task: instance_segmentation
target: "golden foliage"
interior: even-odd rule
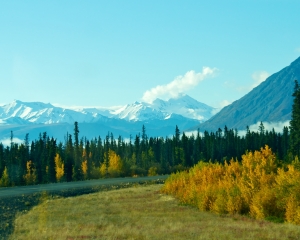
[[[289,166],[287,171],[279,167],[275,156],[269,147],[266,146],[259,151],[249,152],[242,156],[241,163],[232,159],[229,163],[225,162],[224,165],[217,163],[205,163],[201,161],[188,171],[178,172],[172,175],[167,179],[162,191],[175,196],[183,203],[197,206],[200,210],[211,211],[220,214],[248,214],[257,219],[262,219],[270,217],[284,218],[288,222],[300,224],[300,171],[295,168],[298,164],[297,159]]]
[[[101,177],[100,168],[101,167],[96,167],[94,162],[93,161],[91,168],[92,166],[91,172],[90,170],[91,178],[92,179],[99,179]]]
[[[150,167],[148,171],[148,176],[154,176],[158,175],[157,172],[157,167]]]
[[[285,215],[286,219],[288,222],[300,225],[300,207],[299,200],[293,195],[291,196],[290,196],[287,202],[286,206],[286,210]]]
[[[85,161],[82,161],[81,166],[84,177],[84,179],[87,179],[87,172],[88,168],[87,164],[87,160],[83,160]]]
[[[119,155],[116,154],[113,150],[109,150],[109,163],[108,172],[110,176],[114,177],[118,177],[122,174],[123,164]]]
[[[27,161],[26,166],[27,172],[23,177],[25,181],[26,185],[30,185],[35,184],[37,179],[36,174],[36,169],[31,165],[33,165],[31,160],[29,161]]]
[[[55,164],[56,178],[58,182],[61,180],[64,175],[64,163],[63,163],[61,158],[59,154],[57,153],[55,157]]]
[[[123,172],[123,163],[120,156],[116,154],[113,150],[109,149],[108,156],[109,154],[108,159],[109,159],[108,163],[105,162],[101,164],[100,169],[100,173],[102,177],[106,177],[107,173],[108,174],[112,177],[119,177]],[[106,152],[105,154],[105,160],[106,158]]]
[[[5,167],[3,172],[2,175],[1,179],[0,180],[0,187],[8,187],[10,184],[8,172],[7,167]]]
[[[100,174],[103,178],[104,177],[107,175],[107,168],[105,163],[102,163],[99,170],[100,170]]]

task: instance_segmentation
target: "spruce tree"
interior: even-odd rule
[[[109,152],[111,145],[110,147],[109,137],[109,133],[108,133],[105,140],[104,147],[104,153],[105,151],[104,156],[105,172],[105,177],[109,176],[108,175],[109,161]]]
[[[1,177],[5,167],[5,163],[4,152],[4,146],[1,142],[0,145],[0,179]]]
[[[180,131],[177,125],[176,124],[175,133],[175,146],[178,146],[180,139]]]
[[[72,139],[72,135],[71,135],[67,133],[66,139],[65,154],[64,172],[66,180],[69,182],[70,181],[72,181],[74,164],[74,149]]]
[[[280,156],[286,160],[287,159],[289,144],[289,130],[287,126],[284,126],[283,131],[281,143],[281,146],[282,156]]]
[[[292,110],[290,125],[290,148],[289,150],[294,157],[297,156],[299,157],[300,149],[300,92],[299,85],[297,80],[295,80],[295,83],[294,92],[292,96],[294,97],[293,103]]]
[[[142,127],[141,145],[141,150],[144,152],[148,151],[147,150],[147,138],[146,129],[144,125]]]
[[[49,139],[47,142],[47,168],[48,182],[56,182],[56,174],[55,165],[56,147],[56,140],[53,139],[53,136],[50,141]]]
[[[91,179],[92,161],[92,159],[90,157],[90,151],[91,153],[90,147],[90,143],[91,142],[87,141],[85,147],[86,156],[87,166],[87,178],[90,179]]]
[[[81,162],[80,150],[79,143],[79,131],[78,122],[75,122],[74,125],[74,166],[73,179],[76,180],[82,180],[83,174],[82,175]]]

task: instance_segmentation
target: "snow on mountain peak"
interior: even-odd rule
[[[175,98],[172,98],[166,101],[160,100],[162,99],[157,99],[152,103],[152,107],[156,108],[165,113],[169,114],[173,113],[181,115],[185,117],[198,120],[202,122],[209,119],[209,118],[213,116],[212,112],[213,108],[205,104],[199,102],[188,95],[186,94],[181,94]]]
[[[90,113],[86,114],[81,112],[77,112],[72,110],[55,107],[49,103],[47,104],[40,102],[22,102],[18,100],[14,100],[14,101],[1,107],[0,108],[0,119],[20,118],[21,119],[28,123],[41,123],[45,124],[60,123],[64,122],[69,123],[73,123],[76,121],[87,122],[91,121],[95,118]]]
[[[155,119],[160,120],[164,120],[172,118],[178,119],[179,117],[193,119],[202,122],[210,118],[214,109],[196,100],[185,94],[180,94],[179,96],[165,101],[161,99],[157,99],[151,103],[139,102],[137,101],[133,103],[118,107],[113,107],[109,108],[99,107],[86,108],[82,107],[74,109],[63,108],[40,102],[24,102],[17,100],[3,106],[0,106],[0,121],[2,118],[4,122],[8,122],[5,119],[16,119],[9,122],[16,121],[20,122],[21,120],[30,123],[41,123],[45,124],[62,123],[69,123],[73,124],[75,121],[80,122],[95,122],[100,119],[107,118],[123,119],[129,121],[146,121]]]

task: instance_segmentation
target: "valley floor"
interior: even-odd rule
[[[287,224],[278,224],[265,221],[259,221],[248,218],[244,216],[218,216],[214,214],[206,212],[200,212],[198,209],[181,205],[175,198],[160,193],[161,184],[146,186],[135,186],[130,188],[99,192],[75,197],[52,199],[45,195],[42,203],[34,207],[30,211],[18,215],[14,224],[14,231],[10,239],[120,239],[257,239],[300,239],[300,227],[295,225]]]

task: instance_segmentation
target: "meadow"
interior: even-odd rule
[[[66,240],[85,239],[250,239],[300,239],[300,226],[286,223],[275,223],[264,220],[256,220],[247,216],[225,214],[219,215],[209,212],[202,211],[192,206],[184,205],[172,196],[161,193],[162,184],[140,186],[138,185],[129,188],[92,193],[74,197],[58,198],[54,199],[46,194],[41,195],[40,203],[27,212],[18,214],[14,223],[14,231],[9,239],[62,239]]]

